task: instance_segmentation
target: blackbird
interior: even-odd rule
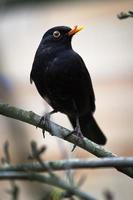
[[[59,112],[58,111],[67,115],[74,129],[74,133],[80,138],[86,137],[91,140],[98,144],[103,145],[106,143],[106,138],[97,123],[93,116],[95,109],[95,97],[94,93],[91,79],[88,71],[83,60],[78,53],[75,52],[72,48],[71,42],[73,35],[83,29],[83,27],[77,26],[71,29],[70,27],[62,26],[57,26],[50,29],[44,34],[37,50],[35,56],[30,76],[31,84],[33,80],[38,91],[41,96],[54,110],[46,115],[41,119],[49,119],[51,113]]]

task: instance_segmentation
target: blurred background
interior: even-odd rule
[[[42,115],[51,109],[40,97],[35,88],[34,84],[30,84],[29,77],[35,53],[42,36],[46,30],[54,26],[61,25],[66,25],[72,27],[75,25],[84,25],[85,29],[73,37],[73,47],[83,58],[91,75],[96,97],[96,108],[95,117],[108,139],[107,145],[104,147],[120,156],[133,156],[133,38],[133,19],[129,18],[124,20],[119,20],[116,15],[123,11],[127,11],[133,9],[133,0],[111,0],[65,1],[47,1],[1,0],[0,3],[0,101],[28,110],[32,110],[38,114]],[[3,144],[7,139],[10,143],[10,150],[11,158],[13,163],[21,163],[27,161],[27,157],[30,151],[30,141],[35,140],[40,145],[46,145],[47,149],[43,159],[46,160],[53,160],[70,157],[83,158],[94,157],[78,147],[72,154],[71,151],[72,145],[68,143],[47,134],[44,140],[41,130],[26,124],[0,116],[0,159],[3,155]],[[129,200],[133,199],[133,183],[131,179],[113,169],[96,169],[94,170],[76,170],[75,180],[78,180],[84,174],[87,178],[82,186],[82,190],[87,191],[96,197],[101,200],[105,199],[103,193],[108,189],[113,195],[115,200]],[[46,199],[44,189],[44,185],[18,182],[20,189],[19,199],[33,199],[37,200]],[[52,120],[59,124],[68,128],[72,129],[67,119],[63,114],[58,113],[52,116]],[[0,183],[0,195],[1,199],[12,199],[6,191],[11,186],[6,182]],[[50,187],[47,192],[52,190]]]

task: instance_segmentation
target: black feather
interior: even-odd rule
[[[44,35],[37,50],[34,60],[30,76],[31,83],[33,80],[40,95],[52,106],[54,110],[59,111],[66,114],[69,118],[74,128],[76,127],[76,119],[78,118],[79,124],[83,135],[86,137],[99,144],[105,145],[106,139],[93,117],[93,113],[95,110],[95,98],[91,80],[90,75],[81,57],[72,49],[71,42],[72,37],[68,33],[71,29],[68,27],[60,26],[62,27],[55,27],[47,31]],[[58,39],[53,36],[54,31],[60,31],[60,36]]]

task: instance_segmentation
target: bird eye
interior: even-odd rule
[[[54,38],[59,38],[60,36],[61,35],[59,31],[54,31],[53,34]]]

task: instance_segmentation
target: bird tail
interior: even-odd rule
[[[104,135],[102,131],[99,127],[96,121],[92,115],[88,114],[85,115],[80,117],[79,120],[80,126],[82,133],[84,136],[85,137],[100,145],[105,145],[106,141],[106,137]],[[68,116],[69,119],[74,129],[76,126],[76,119],[71,116]]]

